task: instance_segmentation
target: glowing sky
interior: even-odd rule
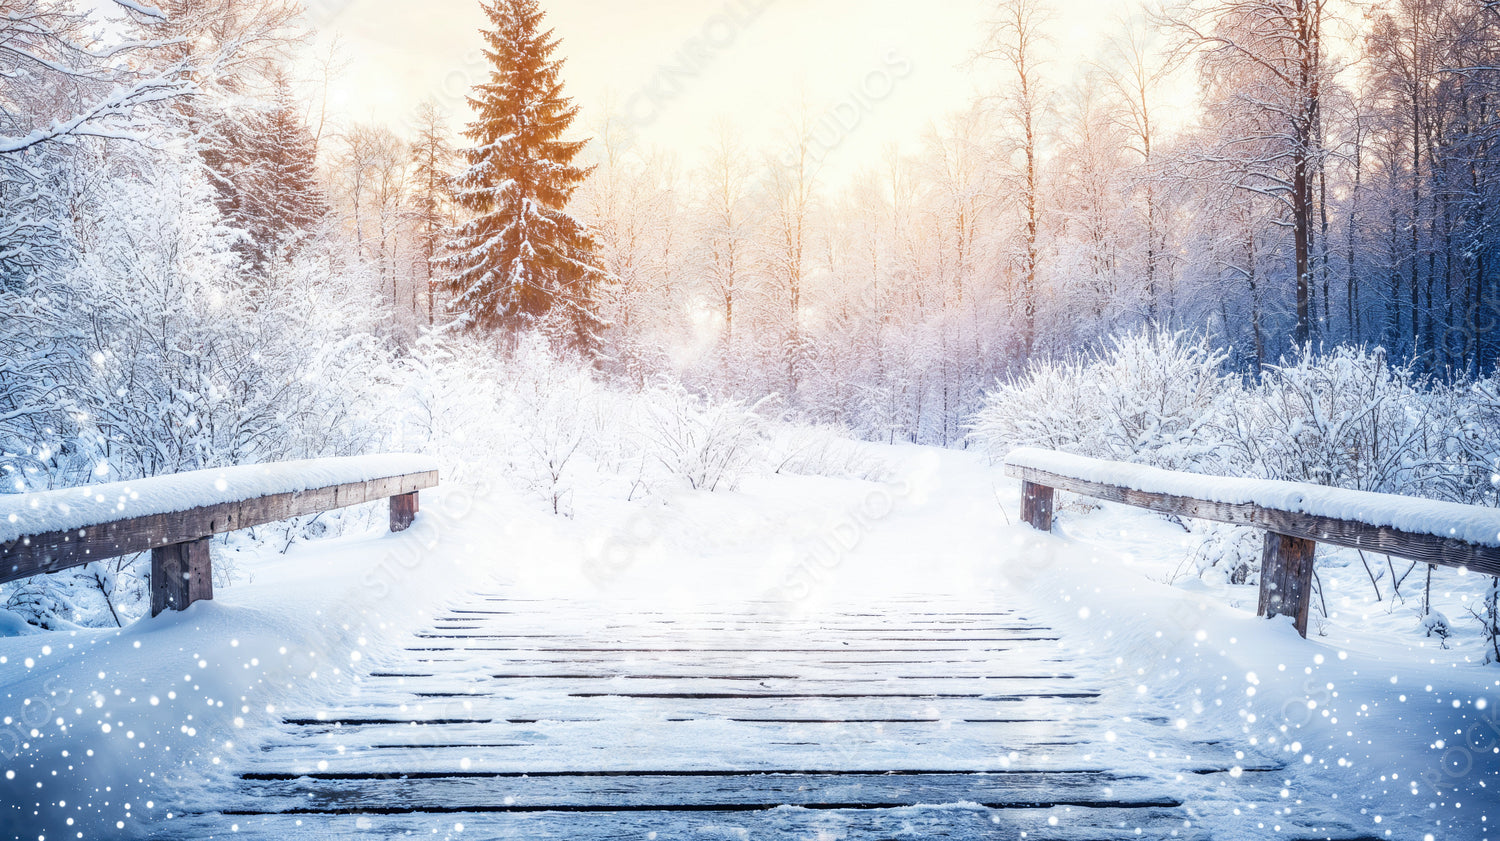
[[[994,67],[974,68],[967,62],[981,43],[994,0],[541,0],[563,44],[566,88],[586,108],[579,127],[590,132],[602,122],[607,102],[618,120],[637,126],[642,148],[661,147],[690,165],[711,138],[719,118],[730,118],[751,148],[771,146],[781,135],[798,103],[805,100],[814,116],[839,115],[826,136],[826,171],[836,176],[877,162],[883,148],[892,143],[913,148],[931,122],[965,106],[977,90],[991,86]],[[330,89],[329,112],[343,122],[376,120],[403,131],[414,104],[432,94],[464,120],[463,94],[487,69],[476,53],[483,18],[476,0],[307,0],[324,41],[336,33],[343,42],[348,65]],[[1098,53],[1102,39],[1116,28],[1115,19],[1135,8],[1133,0],[1058,0],[1052,31],[1057,48],[1052,70],[1062,76]]]

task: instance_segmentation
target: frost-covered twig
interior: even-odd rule
[[[1365,554],[1362,550],[1357,550],[1360,558],[1369,576],[1377,598],[1377,602],[1384,601],[1375,575],[1369,564],[1368,560]]]

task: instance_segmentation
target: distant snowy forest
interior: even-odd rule
[[[836,435],[956,447],[1034,444],[1173,467],[1296,480],[1494,505],[1500,476],[1500,231],[1500,5],[1478,0],[1182,0],[1123,22],[1109,49],[1077,80],[1046,60],[1050,13],[1044,0],[1001,0],[968,59],[1004,77],[1005,83],[844,184],[820,174],[830,126],[818,102],[791,108],[779,147],[744,149],[731,123],[692,166],[633,143],[618,124],[588,125],[565,94],[567,44],[552,42],[535,0],[488,2],[490,45],[521,44],[530,64],[501,65],[471,93],[472,122],[429,100],[401,126],[346,123],[324,105],[339,55],[316,48],[295,0],[0,0],[0,492],[19,492],[240,463],[393,450],[439,453],[459,475],[500,467],[557,513],[570,514],[570,489],[584,470],[633,499],[676,483],[721,490],[744,468],[862,471],[838,452]],[[37,624],[122,620],[143,610],[140,571],[121,564],[0,589],[0,602]],[[1198,95],[1187,120],[1164,118],[1182,78]],[[327,523],[300,523],[282,537],[319,532]],[[1483,621],[1500,628],[1493,587]],[[73,612],[85,590],[101,607]]]

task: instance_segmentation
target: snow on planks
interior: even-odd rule
[[[776,615],[769,605],[701,606],[689,613],[655,611],[648,606],[503,599],[484,595],[440,617],[398,657],[375,665],[354,694],[332,709],[289,713],[276,736],[220,790],[205,795],[215,812],[182,815],[152,837],[325,838],[685,839],[689,838],[988,839],[1216,838],[1232,828],[1275,825],[1281,838],[1354,838],[1311,812],[1292,815],[1281,799],[1277,762],[1244,754],[1243,746],[1195,741],[1166,721],[1126,715],[1101,703],[1102,678],[1068,657],[1052,629],[995,606],[910,600],[796,616]]]

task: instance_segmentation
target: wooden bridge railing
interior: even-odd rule
[[[436,465],[424,457],[400,455],[328,459],[197,471],[142,480],[26,494],[0,495],[0,584],[112,558],[151,550],[152,616],[213,597],[209,539],[215,535],[287,519],[390,498],[390,529],[399,532],[411,526],[418,512],[418,492],[438,485]]]
[[[1277,481],[1206,476],[1033,449],[1019,449],[1006,456],[1006,475],[1023,481],[1022,517],[1038,530],[1051,531],[1056,490],[1069,492],[1179,516],[1257,527],[1266,530],[1258,612],[1264,616],[1291,615],[1299,632],[1306,637],[1316,543],[1376,552],[1488,575],[1500,575],[1500,510],[1483,507]]]

